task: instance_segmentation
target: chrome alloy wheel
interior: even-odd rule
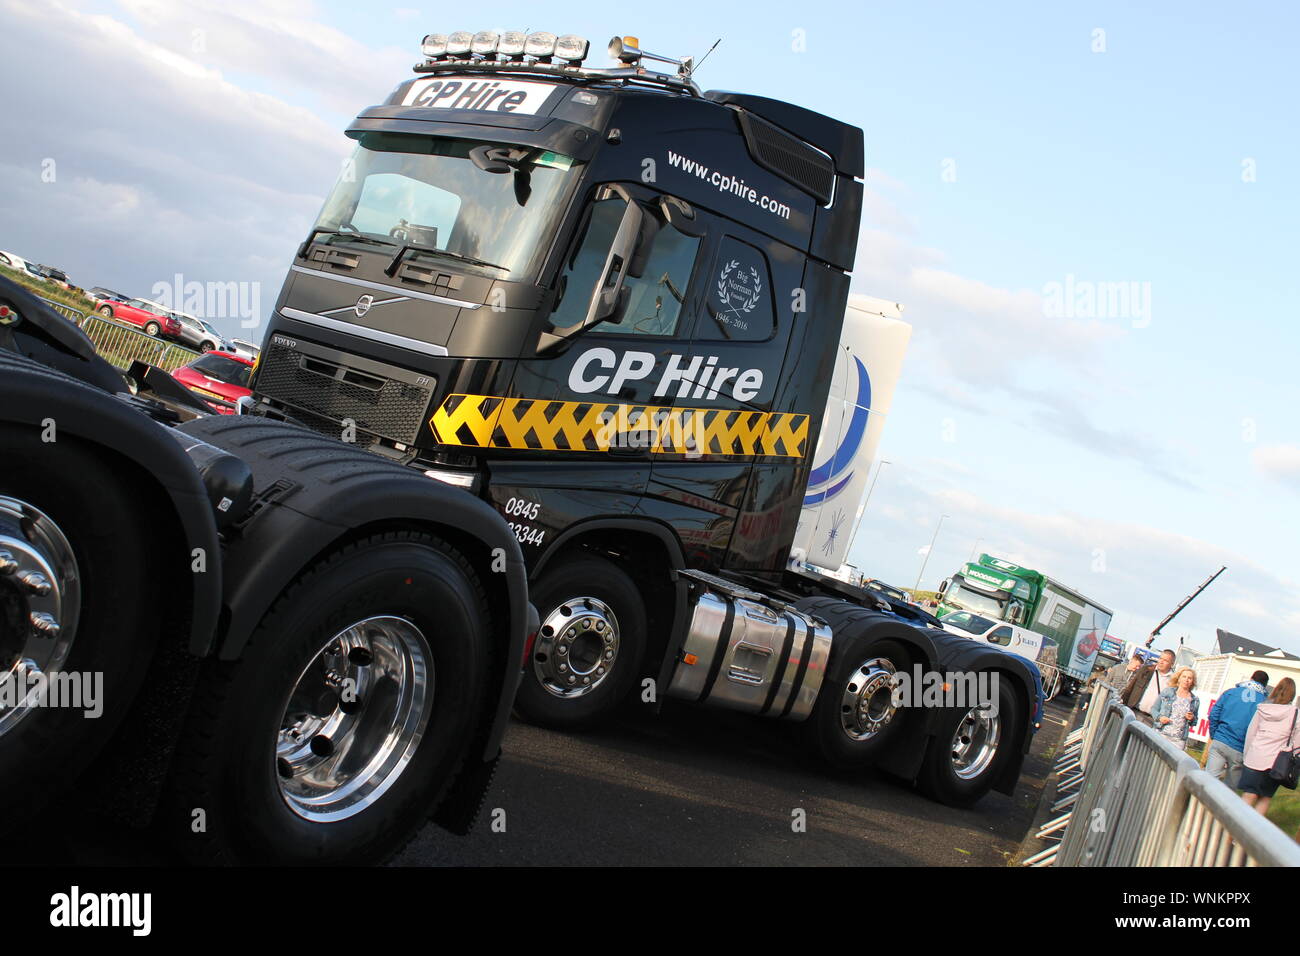
[[[287,701],[276,743],[276,767],[281,795],[293,813],[312,822],[323,823],[346,819],[374,804],[400,776],[415,753],[427,726],[433,703],[434,660],[426,638],[415,624],[399,616],[375,616],[356,622],[330,638],[302,672]]]
[[[40,509],[20,499],[0,495],[0,691],[0,738],[29,714],[46,680],[62,669],[74,644],[81,605],[81,588],[79,570],[70,543],[58,525]]]
[[[951,754],[953,770],[957,777],[968,780],[978,777],[989,767],[996,755],[1001,733],[1001,724],[999,716],[991,713],[985,707],[977,707],[968,711],[959,723],[952,741]]]
[[[544,618],[534,645],[533,664],[535,677],[550,694],[562,698],[577,698],[590,693],[608,678],[617,660],[620,642],[618,621],[611,608],[605,602],[593,597],[577,597],[556,607]]]
[[[874,658],[864,662],[850,674],[845,685],[841,701],[841,726],[847,736],[854,741],[866,741],[876,736],[894,719],[896,711],[893,696],[896,668],[888,658]]]

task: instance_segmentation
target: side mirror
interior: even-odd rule
[[[626,196],[627,206],[605,260],[600,279],[593,292],[585,318],[574,325],[542,333],[538,347],[538,353],[548,351],[570,338],[593,326],[618,316],[626,305],[627,295],[624,286],[641,243],[646,215],[641,206],[630,196]]]

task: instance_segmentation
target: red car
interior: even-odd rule
[[[176,369],[172,374],[175,379],[205,400],[219,414],[234,414],[235,404],[240,397],[252,394],[248,386],[254,362],[231,352],[212,350],[187,365]]]
[[[152,336],[164,335],[170,337],[179,337],[182,331],[182,323],[171,311],[156,303],[141,299],[130,299],[125,301],[106,301],[97,307],[97,312],[126,324],[137,326]]]

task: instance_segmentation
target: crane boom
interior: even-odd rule
[[[1220,575],[1226,570],[1226,566],[1221,566],[1221,568],[1204,581],[1198,588],[1180,602],[1171,613],[1158,624],[1148,637],[1145,647],[1150,647],[1163,628],[1168,624],[1187,606]]]

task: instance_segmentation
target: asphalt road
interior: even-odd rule
[[[504,742],[504,755],[474,832],[458,838],[433,825],[426,826],[393,862],[400,866],[665,865],[781,865],[1003,866],[1014,856],[1032,823],[1049,767],[1071,715],[1073,699],[1049,704],[1014,797],[991,792],[971,810],[959,810],[937,804],[886,775],[869,770],[849,775],[832,772],[803,753],[794,727],[732,713],[668,705],[660,716],[633,714],[591,733],[563,734],[513,721]],[[50,825],[38,827],[43,862],[76,865],[168,865],[176,862],[133,830],[61,807],[52,807]],[[799,809],[805,826],[800,833],[793,827]]]
[[[688,709],[668,710],[660,716],[630,716],[598,731],[571,736],[513,722],[504,744],[505,753],[481,817],[468,837],[455,837],[434,826],[426,827],[394,862],[403,866],[460,865],[819,865],[1002,866],[1014,855],[1032,823],[1045,777],[1075,701],[1050,702],[1014,798],[992,792],[971,810],[959,810],[937,804],[885,775],[870,771],[847,775],[835,773],[802,756],[793,737],[767,721],[727,713]],[[805,829],[795,832],[796,810],[804,811]]]

